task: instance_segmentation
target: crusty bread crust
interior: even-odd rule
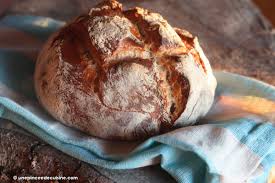
[[[102,3],[90,10],[89,14],[78,17],[53,35],[46,43],[38,58],[35,73],[35,86],[38,99],[51,115],[65,124],[76,128],[95,136],[106,139],[133,140],[142,139],[171,130],[175,126],[183,126],[193,123],[208,111],[213,101],[216,82],[208,61],[201,49],[196,38],[186,31],[172,27],[160,15],[141,8],[136,8],[124,11],[121,4],[114,0],[110,0]]]

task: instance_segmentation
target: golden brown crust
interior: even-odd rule
[[[181,38],[183,42],[186,46],[189,53],[191,53],[194,58],[194,59],[196,62],[204,71],[205,72],[207,71],[203,61],[198,52],[195,48],[195,45],[194,40],[196,39],[192,34],[185,30],[177,28],[174,28],[177,33]]]
[[[183,70],[178,70],[181,57],[191,54],[195,61],[201,73],[206,71],[204,63],[194,45],[193,36],[185,31],[173,28],[158,14],[139,8],[123,11],[121,4],[114,0],[108,0],[91,9],[88,15],[82,15],[63,28],[49,39],[40,55],[36,66],[35,79],[36,92],[42,105],[57,119],[70,126],[75,127],[95,136],[108,139],[114,138],[131,140],[144,138],[169,130],[184,111],[188,102],[190,90],[190,84]]]

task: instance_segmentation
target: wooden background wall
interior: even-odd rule
[[[275,26],[275,0],[253,0],[258,6],[264,15],[272,22],[273,26]]]

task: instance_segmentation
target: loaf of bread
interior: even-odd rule
[[[53,34],[46,43],[37,60],[35,74],[35,87],[37,96],[40,102],[53,117],[67,125],[75,128],[97,137],[106,139],[127,140],[138,140],[166,132],[174,128],[193,124],[207,113],[213,102],[216,85],[216,80],[213,75],[210,65],[199,44],[197,38],[192,36],[188,31],[171,27],[165,19],[160,15],[141,8],[135,8],[127,10],[122,10],[122,5],[114,0],[108,0],[91,9],[89,13],[78,17]]]

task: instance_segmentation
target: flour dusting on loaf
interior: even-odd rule
[[[106,105],[110,106],[119,110],[126,111],[132,111],[130,110],[149,113],[155,111],[155,106],[159,106],[161,102],[157,95],[157,83],[154,79],[154,74],[147,68],[139,64],[134,63],[130,64],[122,64],[117,66],[117,68],[111,68],[108,73],[106,83],[105,81],[102,88],[103,96],[103,100]]]
[[[108,0],[91,9],[89,14],[78,17],[51,36],[45,45],[38,58],[35,71],[35,88],[39,101],[52,116],[66,125],[79,129],[93,136],[106,139],[129,140],[138,140],[169,131],[176,127],[186,126],[194,123],[206,114],[213,102],[216,83],[211,67],[198,42],[197,38],[192,36],[189,32],[173,27],[159,14],[140,8],[135,8],[123,11],[121,4],[114,0]]]
[[[123,17],[115,16],[111,17],[107,16],[103,16],[99,17],[97,16],[93,18],[92,18],[89,23],[88,29],[91,40],[94,45],[99,48],[99,49],[102,53],[110,55],[120,42],[122,40],[126,38],[131,39],[136,42],[139,43],[140,41],[136,38],[134,37],[130,31],[130,28],[133,26],[129,20]]]
[[[163,18],[160,14],[156,13],[151,13],[146,10],[142,8],[136,8],[138,14],[140,14],[145,21],[149,23],[150,27],[152,27],[153,31],[155,28],[158,32],[161,38],[161,45],[165,46],[166,48],[173,47],[183,47],[184,49],[184,45],[179,36],[174,30],[168,23],[167,21],[163,19]]]

